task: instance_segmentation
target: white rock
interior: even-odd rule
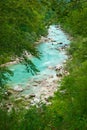
[[[19,92],[23,91],[23,88],[22,87],[17,85],[18,86],[16,86],[12,89]]]
[[[61,70],[62,68],[62,66],[60,65],[58,65],[54,68],[57,70]]]
[[[35,98],[34,101],[35,103],[39,103],[40,101],[40,99],[39,98]]]
[[[25,95],[25,99],[29,99],[30,97],[30,95]]]

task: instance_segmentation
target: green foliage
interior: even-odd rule
[[[26,50],[36,56],[37,53],[33,53],[35,52],[35,45],[33,45],[34,43],[40,35],[43,35],[45,31],[44,19],[45,13],[46,11],[43,12],[43,10],[42,6],[39,2],[35,1],[26,1],[26,2],[23,0],[19,1],[15,0],[14,1],[8,0],[10,1],[6,0],[8,1],[2,1],[0,2],[1,16],[0,15],[1,25],[2,25],[0,31],[1,31],[1,35],[0,40],[1,40],[0,45],[0,55],[4,56],[3,55],[5,52],[7,55],[8,56],[15,56],[15,55],[19,56],[24,52],[22,51]]]
[[[85,37],[86,37],[87,31],[87,21],[86,23],[87,19],[87,14],[86,16],[87,12],[87,2],[85,0],[83,1],[84,0],[80,0],[78,1],[74,1],[70,2],[67,4],[66,5],[67,15],[64,15],[63,19],[61,23],[62,23],[64,28],[68,31],[70,31],[68,32],[74,35],[75,38],[77,35],[81,35]]]
[[[66,2],[65,0],[59,1],[61,0],[52,0],[49,2],[45,0],[43,1],[41,0],[28,2],[23,6],[24,1],[17,2],[16,0],[14,2],[10,1],[5,3],[2,1],[1,3],[5,9],[3,13],[3,16],[5,20],[2,27],[3,32],[4,32],[6,27],[6,34],[0,35],[3,36],[3,37],[1,38],[3,42],[1,49],[0,47],[1,59],[1,64],[6,62],[9,61],[10,56],[15,54],[19,56],[22,54],[22,56],[24,56],[22,52],[26,50],[30,52],[38,57],[38,54],[36,49],[35,48],[33,52],[32,46],[33,46],[33,41],[39,37],[37,36],[44,33],[41,31],[46,23],[42,24],[42,21],[46,18],[48,18],[47,23],[52,12],[55,12],[51,18],[53,18],[54,22],[56,22],[55,20],[59,21],[65,30],[70,33],[74,38],[72,42],[68,51],[69,54],[71,58],[67,62],[66,69],[68,70],[69,74],[69,75],[64,77],[61,84],[60,89],[56,92],[54,97],[51,102],[52,104],[48,106],[43,105],[38,108],[37,107],[33,107],[31,108],[27,111],[23,111],[19,113],[17,112],[8,113],[5,111],[0,110],[0,129],[3,130],[8,130],[6,129],[13,130],[86,130],[87,128],[87,40],[86,36],[87,32],[87,21],[86,23],[87,15],[87,2],[82,0],[77,0],[79,1],[73,0]],[[24,59],[23,64],[26,64],[27,68],[29,67],[27,63],[31,64],[31,68],[33,69],[33,65],[28,59],[28,62],[25,56]],[[6,69],[7,68],[1,68],[1,70],[2,74],[0,74],[1,78],[4,77],[4,69]],[[14,52],[10,49],[14,46]],[[12,34],[12,30],[11,29],[15,30],[14,31],[14,35]],[[9,16],[11,17],[10,21],[8,23]],[[48,8],[52,6],[52,10]],[[44,10],[43,11],[42,14],[40,9]],[[25,16],[29,15],[29,19]],[[41,5],[46,5],[45,8]],[[19,42],[16,40],[20,38]],[[16,50],[15,48],[19,49],[20,51]],[[7,55],[6,59],[3,57]],[[10,73],[7,69],[8,75]],[[6,10],[7,12],[6,16],[5,17]],[[46,14],[46,11],[48,11],[48,14]],[[34,21],[32,20],[36,20],[36,24]],[[13,37],[14,36],[12,40],[11,41],[12,35]],[[3,38],[4,36],[6,38],[4,40]],[[9,49],[8,47],[10,43],[10,47]],[[39,23],[40,26],[36,25]],[[32,43],[32,44],[27,45],[29,44],[27,43]],[[3,47],[6,46],[7,48],[7,49]],[[32,37],[35,36],[35,39]],[[5,45],[5,41],[6,41],[6,45]],[[22,15],[23,17],[19,16]],[[55,16],[56,18],[53,17]],[[3,22],[3,17],[2,20]],[[7,54],[8,51],[8,56]]]
[[[24,56],[23,58],[25,59],[21,61],[23,62],[20,62],[26,66],[26,70],[33,75],[37,73],[38,72],[40,71],[36,68],[36,66],[32,63],[33,62]]]
[[[6,67],[0,67],[0,87],[4,86],[2,85],[5,84],[6,81],[10,79],[8,77],[10,76],[8,75],[13,75],[13,73]],[[6,74],[5,75],[5,73],[6,73]]]
[[[5,110],[0,109],[0,130],[15,130],[19,129],[20,120],[19,122],[18,119],[19,121],[19,117],[18,114],[20,114],[16,112],[16,114],[14,110],[10,113],[6,113],[8,112]]]
[[[12,61],[16,59],[17,58],[24,60],[23,62],[27,61],[26,65],[27,64],[32,72],[33,73],[34,73],[33,70],[36,71],[37,71],[36,67],[33,64],[27,57],[23,56],[24,51],[26,51],[39,58],[40,55],[36,47],[35,43],[41,35],[46,35],[47,33],[45,25],[48,23],[44,21],[46,20],[44,19],[51,19],[46,17],[46,16],[48,13],[49,12],[47,7],[50,6],[50,2],[46,2],[45,5],[42,1],[34,0],[30,1],[20,0],[19,1],[17,0],[11,1],[13,0],[7,0],[5,1],[0,1],[0,11],[1,9],[0,22],[1,26],[0,31],[0,65],[1,65],[6,63],[12,60]],[[0,85],[6,82],[7,79],[8,81],[7,77],[4,76],[4,79],[3,76],[1,78],[2,78],[1,81],[3,80],[3,81]],[[2,70],[2,67],[0,66],[0,70],[1,70]],[[2,72],[0,71],[1,75],[2,75]],[[7,70],[6,72],[8,73]],[[6,70],[5,68],[4,70]]]

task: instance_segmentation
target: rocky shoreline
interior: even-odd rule
[[[51,103],[49,99],[53,97],[55,92],[57,91],[61,83],[61,79],[66,75],[70,75],[69,74],[65,69],[66,61],[65,59],[64,62],[61,64],[59,64],[55,66],[51,66],[51,65],[46,68],[50,69],[48,70],[55,71],[55,74],[52,75],[44,74],[42,78],[41,79],[41,75],[37,74],[37,80],[35,77],[31,79],[29,79],[29,81],[25,87],[22,87],[21,84],[19,84],[12,88],[13,87],[9,88],[8,89],[6,93],[5,92],[7,100],[8,101],[4,101],[6,102],[4,106],[2,105],[0,106],[7,108],[9,112],[13,108],[19,108],[19,107],[28,109],[31,107],[29,106],[36,105],[37,107],[42,103],[46,103],[44,104],[50,105]],[[63,55],[67,55],[66,53],[66,49],[70,46],[66,44],[63,44],[63,42],[57,42],[53,39],[49,37],[42,37],[37,44],[40,44],[41,42],[45,43],[43,42],[51,43],[52,47],[53,46],[57,44],[62,46],[58,46],[54,49],[59,50],[57,51],[65,54]],[[7,64],[7,65],[11,65],[16,63],[16,60],[15,62],[11,63],[13,62]],[[30,94],[29,90],[33,90],[32,91]],[[17,59],[17,63],[19,62]]]
[[[55,92],[57,91],[61,83],[61,80],[64,76],[69,74],[64,68],[66,61],[63,61],[65,62],[61,65],[58,65],[54,67],[50,66],[48,68],[52,70],[54,69],[56,71],[56,75],[55,76],[51,75],[50,76],[46,75],[43,76],[45,77],[41,80],[37,80],[33,79],[30,81],[30,79],[28,85],[24,88],[21,87],[21,85],[18,85],[13,88],[9,88],[7,92],[6,93],[7,98],[8,96],[8,101],[5,105],[5,107],[9,110],[7,111],[11,111],[11,109],[15,107],[16,108],[18,108],[20,106],[26,109],[28,109],[31,107],[29,106],[36,105],[38,107],[41,103],[45,103],[46,105],[50,105],[51,103],[49,99],[53,97]],[[30,94],[23,94],[23,91],[28,91],[32,86],[35,89],[39,88],[39,92],[34,93]]]
[[[52,39],[47,37],[41,36],[39,40],[35,42],[35,45],[42,44],[40,43],[47,42],[52,42],[52,44],[64,44],[61,42],[56,43],[56,41]],[[7,66],[7,67],[11,65],[18,64],[20,62],[19,58],[17,58],[14,60],[1,65],[2,67]],[[68,40],[72,41],[71,40],[74,38],[70,36],[65,32],[64,32],[63,28],[59,25],[56,25],[56,28],[62,30],[64,33],[68,38]],[[57,50],[62,51],[66,49],[68,47],[67,44],[59,48],[57,48]],[[29,58],[33,57],[32,56],[31,54],[27,54],[29,53],[25,51],[25,55]]]

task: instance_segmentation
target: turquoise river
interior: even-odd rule
[[[26,71],[26,67],[24,65],[20,64],[11,65],[10,67],[10,71],[11,69],[14,73],[14,76],[9,78],[12,80],[8,82],[10,83],[9,84],[13,87],[20,85],[23,89],[24,88],[28,86],[30,86],[28,90],[27,89],[22,92],[25,93],[34,93],[34,91],[37,92],[40,90],[39,84],[37,85],[37,89],[35,90],[36,85],[34,83],[34,88],[33,85],[34,81],[39,80],[49,79],[50,76],[54,78],[54,80],[56,76],[56,72],[55,69],[51,69],[58,65],[62,65],[63,63],[67,58],[66,52],[62,50],[61,52],[60,49],[61,48],[65,45],[67,46],[70,42],[69,38],[61,29],[58,25],[51,25],[48,30],[48,34],[46,38],[44,38],[45,40],[39,44],[38,43],[38,47],[39,51],[43,54],[42,55],[40,60],[34,57],[32,57],[31,61],[32,59],[33,63],[37,66],[37,68],[41,71],[39,72],[35,75],[34,76]],[[43,84],[45,84],[44,82]]]

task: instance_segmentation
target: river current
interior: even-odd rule
[[[38,43],[38,47],[39,51],[43,54],[42,55],[40,60],[34,57],[31,59],[32,61],[37,67],[40,71],[41,72],[39,72],[35,75],[33,76],[30,72],[29,74],[26,70],[26,67],[24,65],[20,64],[18,64],[10,66],[10,71],[11,69],[14,73],[14,76],[9,78],[12,80],[8,82],[10,83],[9,84],[14,87],[15,86],[19,85],[24,88],[25,87],[29,85],[30,83],[31,85],[30,89],[24,91],[24,93],[34,93],[34,91],[38,91],[39,91],[38,85],[37,84],[37,89],[35,90],[35,88],[33,86],[33,82],[36,80],[43,80],[47,78],[49,78],[49,76],[53,76],[54,80],[56,76],[56,72],[55,69],[51,69],[58,65],[62,65],[65,60],[67,59],[67,54],[66,56],[65,51],[61,51],[58,49],[65,45],[68,45],[70,42],[67,35],[63,32],[59,26],[55,25],[51,25],[48,30],[48,36],[47,34],[46,40],[45,40],[39,44]]]

